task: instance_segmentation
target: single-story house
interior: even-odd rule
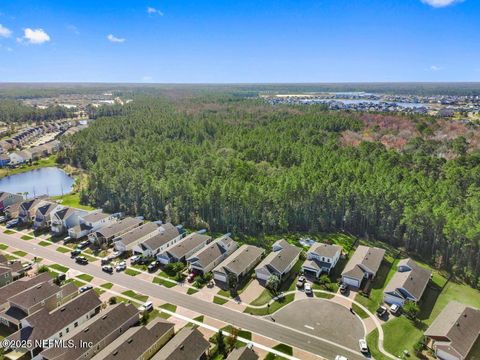
[[[80,209],[69,207],[64,207],[55,211],[51,215],[51,229],[52,233],[56,235],[60,235],[65,233],[71,228],[80,224],[80,218],[88,213],[88,211]]]
[[[132,251],[135,246],[148,239],[158,234],[160,223],[156,222],[150,222],[141,225],[132,229],[113,239],[113,243],[115,250],[122,252],[128,251]]]
[[[216,239],[209,244],[198,251],[194,254],[187,258],[187,263],[190,269],[202,274],[208,273],[218,265],[238,248],[237,242],[230,238],[229,233]]]
[[[262,261],[255,269],[256,278],[262,281],[266,281],[272,275],[276,275],[281,279],[285,277],[290,271],[298,260],[302,249],[290,244],[282,239],[274,243],[272,247],[272,252],[265,257]]]
[[[397,270],[387,285],[384,290],[384,301],[389,304],[396,304],[402,307],[407,300],[417,302],[420,300],[428,284],[432,274],[430,270],[420,266],[410,258],[403,259],[398,263]]]
[[[37,207],[35,215],[34,225],[34,229],[36,230],[50,228],[51,224],[51,215],[57,211],[63,208],[63,206],[55,202],[47,201],[42,201],[40,205]]]
[[[323,272],[328,273],[334,268],[338,261],[341,255],[342,251],[342,247],[338,245],[333,245],[321,243],[314,243],[307,253],[307,258],[303,265],[302,264],[302,269],[305,274],[311,274],[318,278]]]
[[[170,247],[174,245],[182,239],[183,235],[180,231],[178,227],[174,226],[170,223],[166,223],[161,225],[158,229],[158,233],[133,247],[133,253],[140,254],[144,256],[155,256]]]
[[[64,339],[72,342],[76,346],[72,348],[62,347],[52,347],[44,350],[40,354],[43,360],[69,360],[90,359],[108,346],[120,336],[128,331],[133,326],[139,322],[139,311],[131,304],[120,303],[107,307],[107,310],[102,311],[96,316],[92,317],[76,328],[72,329],[63,335]],[[91,346],[81,346],[82,341],[84,343],[91,343]]]
[[[213,270],[214,280],[227,284],[229,274],[234,274],[238,282],[242,280],[261,260],[265,250],[262,248],[245,244],[240,247],[224,261]]]
[[[80,216],[79,220],[79,224],[69,229],[68,228],[68,233],[71,238],[76,239],[86,236],[91,233],[105,226],[113,224],[116,220],[115,216],[110,214],[105,213],[100,209],[87,213],[86,215]]]
[[[201,233],[193,233],[188,235],[176,244],[160,253],[157,255],[157,259],[160,263],[165,264],[176,262],[186,262],[186,259],[208,244],[212,240],[211,236],[205,235]]]
[[[106,226],[104,226],[97,230],[92,232],[88,235],[88,239],[93,243],[102,244],[110,244],[114,238],[119,236],[123,234],[136,227],[140,226],[143,222],[143,220],[135,218],[129,217],[125,218]]]
[[[242,346],[244,347],[237,348],[232,351],[225,360],[257,360],[260,358],[259,357],[251,347],[247,346]]]
[[[42,283],[49,282],[53,282],[53,278],[47,273],[41,273],[36,276],[23,278],[12,282],[0,288],[0,311],[6,310],[9,306],[8,299],[30,288]]]
[[[345,267],[342,273],[342,282],[355,288],[360,288],[364,279],[372,279],[374,278],[382,263],[386,250],[378,248],[359,245]]]
[[[174,324],[166,321],[160,318],[156,318],[145,326],[141,326],[133,327],[129,329],[92,358],[92,360],[144,360],[149,359],[174,336]]]
[[[437,358],[443,360],[464,360],[469,359],[469,355],[475,344],[479,341],[480,331],[480,310],[455,301],[450,301],[447,305],[436,318],[425,332],[424,335],[433,342],[430,346],[435,352]]]
[[[23,196],[19,194],[15,194],[7,192],[0,192],[0,211],[4,211],[7,207],[15,203],[21,203],[23,200]]]
[[[203,360],[207,359],[210,344],[203,336],[199,330],[195,328],[184,327],[150,360]]]

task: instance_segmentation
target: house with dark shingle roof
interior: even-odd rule
[[[79,217],[79,224],[72,227],[68,229],[68,233],[71,238],[76,239],[86,236],[91,233],[102,227],[107,226],[114,223],[116,219],[113,215],[105,213],[100,209],[98,209],[88,213],[84,215]]]
[[[52,283],[53,280],[48,273],[42,273],[30,278],[26,278],[20,279],[11,283],[0,288],[0,311],[7,309],[9,305],[8,299],[32,287],[42,283],[48,282]]]
[[[389,304],[396,304],[402,307],[407,300],[417,302],[420,300],[430,280],[432,273],[431,271],[419,265],[412,259],[408,258],[399,261],[396,272],[387,285],[384,290],[384,301]]]
[[[201,233],[193,233],[188,235],[176,244],[162,252],[157,255],[157,259],[160,263],[165,264],[176,262],[186,262],[186,259],[207,245],[212,240],[211,236],[205,235]]]
[[[88,211],[80,209],[69,207],[62,207],[62,208],[52,213],[51,218],[51,229],[52,233],[56,235],[60,235],[65,233],[71,228],[80,224],[80,218],[88,213]]]
[[[234,274],[239,282],[260,262],[265,250],[256,246],[244,244],[213,270],[214,280],[227,284],[229,274]]]
[[[43,201],[36,210],[34,224],[34,228],[35,230],[47,228],[50,228],[51,224],[51,214],[61,209],[62,207],[61,205],[55,202],[47,201]]]
[[[282,239],[274,243],[272,247],[272,252],[265,257],[259,265],[255,268],[255,272],[257,280],[266,281],[272,275],[276,275],[281,279],[287,275],[298,260],[302,250]]]
[[[378,248],[359,245],[345,267],[342,273],[342,282],[355,288],[360,288],[364,279],[373,279],[382,264],[385,253],[385,250]]]
[[[113,243],[115,250],[122,252],[128,251],[132,251],[135,246],[148,239],[158,234],[158,232],[160,225],[158,222],[148,222],[137,227],[113,239]]]
[[[40,196],[33,199],[26,200],[21,203],[18,216],[21,221],[25,224],[29,224],[34,222],[35,217],[37,208],[39,207],[46,197],[47,196]]]
[[[15,194],[7,192],[0,192],[0,211],[4,211],[8,206],[13,204],[16,203],[21,203],[23,200],[23,196],[19,194]]]
[[[318,278],[323,272],[328,273],[334,268],[340,257],[342,251],[342,247],[338,245],[333,245],[321,243],[314,243],[307,253],[307,258],[302,266],[302,269],[305,274],[311,274]]]
[[[92,358],[92,360],[142,360],[149,359],[174,336],[174,324],[166,321],[160,318],[156,318],[148,324],[144,326],[133,327],[129,329]]]
[[[201,332],[197,329],[185,327],[177,333],[151,360],[203,360],[207,358],[209,348],[210,344],[203,336]]]
[[[434,350],[437,358],[443,360],[463,360],[468,359],[471,351],[475,344],[479,341],[480,333],[480,310],[452,300],[441,312],[426,331],[424,335],[431,341],[430,347]]]
[[[235,349],[228,355],[227,360],[255,360],[259,359],[259,357],[252,348],[248,347],[249,346],[245,346],[243,347],[237,348]]]
[[[104,244],[111,244],[114,238],[119,236],[141,225],[144,221],[139,219],[130,217],[127,217],[123,219],[106,226],[104,226],[97,230],[92,232],[88,236],[89,242],[95,243],[99,245]]]
[[[101,312],[96,316],[86,321],[81,325],[76,328],[71,330],[68,334],[64,334],[63,338],[72,342],[76,347],[70,348],[52,347],[44,350],[41,355],[44,360],[67,360],[90,359],[108,346],[120,336],[128,331],[128,329],[135,325],[139,322],[139,311],[131,304],[120,303],[108,307],[107,309]],[[83,342],[91,343],[92,347],[83,347],[79,345]]]
[[[234,240],[230,238],[229,233],[216,239],[203,248],[198,251],[194,254],[187,258],[187,263],[190,269],[198,273],[203,274],[210,272],[212,270],[237,249],[238,245]]]
[[[166,223],[161,225],[158,229],[158,233],[133,247],[133,253],[137,254],[141,254],[148,257],[152,256],[153,257],[171,247],[177,243],[182,239],[183,235],[180,231],[179,227],[174,226],[170,223]]]

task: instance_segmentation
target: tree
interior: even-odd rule
[[[319,284],[321,285],[325,285],[325,286],[331,283],[331,280],[329,276],[325,274],[324,274],[319,277]]]
[[[108,301],[110,305],[113,305],[117,303],[117,298],[115,297],[110,297]]]
[[[232,326],[230,331],[230,335],[227,339],[227,343],[230,351],[231,350],[234,349],[238,338],[238,329]]]
[[[403,306],[403,310],[407,317],[411,319],[415,319],[417,316],[420,310],[419,307],[416,302],[410,301],[406,301]]]
[[[270,275],[267,280],[266,285],[266,287],[272,291],[274,293],[276,293],[278,290],[280,286],[281,282],[280,278],[276,275]]]
[[[227,285],[232,295],[236,294],[237,287],[238,283],[237,276],[233,273],[229,273],[227,276]]]
[[[226,349],[224,336],[222,330],[219,330],[215,339],[215,341],[217,348],[218,352],[223,355],[226,355]]]
[[[45,265],[43,265],[39,267],[37,272],[40,274],[41,273],[48,272],[49,270],[49,268]]]

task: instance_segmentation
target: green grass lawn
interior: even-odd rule
[[[25,257],[27,254],[28,253],[23,251],[17,250],[19,251],[14,251],[13,254],[17,255],[19,257]]]
[[[94,290],[99,296],[106,292],[107,291],[101,288],[94,288]]]
[[[0,243],[0,250],[4,250],[8,249],[8,246],[5,244]]]
[[[73,283],[75,286],[80,287],[84,286],[85,284],[82,282],[78,280],[74,279],[70,279],[65,282],[69,283]]]
[[[80,194],[78,193],[72,193],[61,196],[56,196],[52,197],[53,199],[58,200],[59,200],[62,205],[67,206],[73,207],[86,210],[94,210],[94,208],[90,206],[80,204]]]
[[[167,303],[160,306],[160,309],[164,309],[167,310],[171,312],[176,312],[176,305],[170,304],[171,303]],[[171,315],[166,313],[162,311],[159,316],[164,319],[168,319]]]
[[[61,247],[57,247],[56,250],[57,252],[64,253],[70,252],[72,250],[69,248],[63,247],[59,246]]]
[[[113,284],[111,283],[105,283],[99,286],[102,286],[100,287],[107,289],[111,289],[113,286]]]
[[[405,317],[402,316],[391,320],[384,324],[383,327],[385,336],[384,341],[384,348],[395,356],[402,357],[403,350],[407,350],[411,355],[414,354],[413,345],[419,341],[422,337],[424,329],[420,323],[420,329],[411,321]]]
[[[334,294],[330,294],[319,292],[314,292],[315,296],[319,298],[330,299],[331,299],[335,296]]]
[[[38,244],[43,247],[46,247],[52,245],[50,242],[44,241],[40,241]]]
[[[353,303],[352,306],[353,311],[361,318],[364,319],[368,318],[369,316],[364,310],[357,305],[358,304]]]
[[[204,316],[202,315],[199,316],[192,319],[193,320],[194,320],[198,322],[203,323],[204,321]],[[197,327],[197,325],[193,323],[189,322],[186,326],[191,327]]]
[[[142,272],[140,272],[131,268],[127,268],[125,271],[125,275],[126,274],[130,276],[136,276]]]
[[[284,297],[270,304],[270,307],[255,308],[251,307],[247,307],[243,312],[248,313],[254,315],[262,316],[274,313],[275,312],[284,306],[292,302],[295,298],[295,294],[289,294]]]
[[[77,275],[76,277],[86,282],[90,282],[92,281],[94,277],[88,274],[79,274],[81,275]]]
[[[368,344],[369,349],[372,356],[375,360],[390,360],[390,358],[388,358],[379,351],[378,346],[378,329],[375,329],[367,335],[366,339]]]
[[[60,272],[65,273],[69,270],[69,268],[58,264],[52,264],[54,265],[50,265],[49,267]]]
[[[279,344],[275,346],[272,348],[283,353],[287,355],[292,356],[293,354],[293,348],[285,344]],[[265,360],[275,360],[284,359],[283,357],[275,355],[276,354],[270,353],[265,357]]]
[[[127,290],[127,291],[122,292],[122,294],[128,297],[138,300],[142,302],[146,302],[148,300],[148,296],[139,294],[131,290]]]
[[[187,294],[190,295],[194,294],[198,292],[199,291],[193,288],[189,288],[188,287]]]
[[[27,241],[31,240],[35,237],[33,237],[29,235],[24,235],[20,237],[22,238],[20,239]]]
[[[4,232],[4,234],[14,234],[15,232],[15,231],[8,229],[7,228]]]
[[[158,284],[164,286],[168,288],[174,287],[177,284],[163,279],[159,277],[155,277],[152,281],[153,283]]]
[[[3,255],[5,256],[7,260],[12,261],[17,260],[19,259],[15,256],[8,254]]]
[[[214,295],[213,301],[215,304],[222,305],[228,302],[228,300],[215,296]]]

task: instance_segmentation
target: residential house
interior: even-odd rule
[[[318,278],[323,273],[330,274],[330,271],[334,268],[338,261],[341,255],[342,251],[342,247],[338,245],[333,245],[321,243],[315,243],[311,247],[307,253],[307,258],[302,267],[303,273],[313,275]]]
[[[142,220],[135,218],[128,217],[116,222],[115,222],[110,225],[105,226],[89,234],[88,238],[90,242],[95,243],[99,245],[106,244],[110,244],[114,238],[119,236],[123,234],[136,227],[140,226],[143,222]]]
[[[148,257],[155,256],[170,247],[174,245],[182,239],[183,235],[180,231],[178,227],[174,226],[170,223],[166,223],[159,226],[158,233],[133,247],[133,253],[137,254],[141,254]]]
[[[187,258],[187,263],[190,269],[200,274],[205,274],[213,270],[218,265],[235,251],[238,247],[238,243],[229,237],[229,233],[216,239],[198,251],[194,254]]]
[[[11,160],[9,155],[4,153],[0,155],[0,167],[2,168],[8,166]]]
[[[234,275],[239,283],[260,261],[265,251],[261,248],[251,245],[244,244],[240,247],[224,261],[213,270],[214,279],[227,285],[229,273]]]
[[[128,329],[135,325],[139,322],[139,311],[131,304],[120,303],[109,307],[98,315],[88,320],[78,327],[71,330],[68,334],[64,334],[64,339],[73,343],[76,346],[72,348],[58,347],[51,347],[42,351],[41,355],[44,360],[69,360],[90,359],[107,347],[120,336],[128,331]],[[92,343],[90,347],[81,346],[80,343]]]
[[[63,206],[55,202],[47,201],[43,201],[37,208],[35,215],[34,226],[34,230],[45,229],[50,228],[52,219],[51,215],[57,211],[63,208]]]
[[[372,279],[374,278],[382,263],[385,254],[385,250],[379,248],[360,245],[355,251],[355,252],[346,265],[342,274],[342,282],[355,288],[360,288],[364,279]]]
[[[154,360],[203,360],[207,359],[210,344],[203,336],[199,330],[195,328],[184,327],[151,359]]]
[[[166,321],[160,318],[157,318],[145,326],[133,327],[128,330],[122,335],[112,342],[100,352],[91,360],[148,360],[163,346],[174,336],[174,324]]]
[[[38,346],[37,342],[43,342],[47,345],[49,340],[60,339],[99,313],[102,303],[95,291],[93,289],[79,295],[62,306],[50,312],[44,308],[21,320],[21,329],[6,338],[7,340],[28,345],[16,349],[11,353],[5,353],[5,359],[11,360],[18,359],[21,354],[28,355],[34,360],[39,360],[43,357],[38,356],[42,350],[44,346]],[[28,346],[29,341],[34,346]]]
[[[244,346],[244,347],[237,348],[232,351],[228,356],[226,359],[229,360],[257,360],[260,358],[259,357],[252,348],[248,346]]]
[[[113,243],[115,250],[122,252],[128,251],[132,251],[135,246],[144,241],[158,234],[160,223],[156,222],[149,222],[151,223],[146,223],[134,228],[131,230],[113,239]]]
[[[428,284],[432,274],[431,271],[419,265],[412,259],[408,258],[402,260],[398,263],[397,270],[387,285],[384,290],[384,301],[389,304],[396,304],[402,307],[407,300],[417,302],[420,300]]]
[[[78,288],[72,283],[65,284],[64,286],[59,286],[53,283],[48,282],[44,282],[23,291],[13,296],[8,299],[9,305],[8,309],[0,313],[0,322],[1,322],[11,328],[18,329],[21,324],[21,320],[30,315],[43,308],[49,311],[51,311],[63,303],[68,301],[75,297],[78,293]]]
[[[91,233],[101,228],[106,226],[111,225],[116,222],[116,218],[114,215],[103,213],[102,210],[94,210],[79,218],[79,224],[69,229],[68,228],[68,233],[71,238],[76,239],[86,236]]]
[[[25,278],[14,281],[0,288],[0,311],[6,310],[9,306],[8,299],[30,288],[42,283],[49,282],[53,282],[53,280],[48,273],[42,273],[38,275],[30,278]]]
[[[451,301],[447,305],[436,318],[430,326],[425,332],[425,336],[432,342],[428,346],[433,349],[437,358],[443,360],[464,360],[469,358],[472,349],[476,343],[478,344],[480,333],[480,310],[455,301]],[[471,357],[472,360],[476,357]]]
[[[23,276],[25,271],[20,261],[9,261],[4,255],[0,254],[0,288]]]
[[[89,212],[85,210],[68,207],[64,207],[58,210],[57,210],[51,214],[51,230],[53,234],[57,236],[65,233],[71,228],[75,226],[80,224],[80,218]]]
[[[19,213],[18,218],[19,216],[20,221],[25,224],[29,224],[34,222],[36,214],[36,211],[38,208],[42,203],[46,197],[47,196],[40,196],[35,198],[23,201],[20,206]]]
[[[208,244],[212,240],[211,236],[205,235],[201,233],[193,233],[188,235],[176,244],[162,252],[157,255],[157,259],[160,263],[165,264],[176,262],[186,262],[186,259]]]
[[[15,194],[7,192],[0,192],[0,211],[4,211],[7,207],[15,203],[21,203],[23,200],[23,196],[19,194]]]
[[[9,154],[10,160],[10,165],[17,165],[22,164],[32,159],[32,156],[30,152],[26,150],[21,150],[23,151],[17,151]]]
[[[15,219],[19,217],[20,209],[22,203],[21,202],[17,202],[10,205],[5,208],[4,213],[8,220],[9,219]]]
[[[261,281],[265,281],[272,275],[276,275],[281,279],[285,277],[290,271],[298,260],[301,252],[301,249],[288,243],[288,242],[282,239],[274,243],[272,247],[272,252],[265,257],[262,261],[255,269],[256,278]]]

